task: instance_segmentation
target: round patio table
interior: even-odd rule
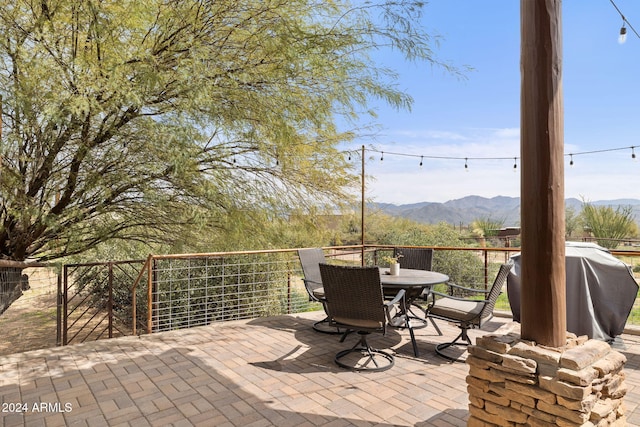
[[[381,282],[384,288],[389,288],[404,289],[408,291],[417,288],[421,291],[425,288],[438,284],[447,282],[449,280],[449,276],[439,272],[413,269],[406,269],[400,268],[400,275],[391,275],[388,268],[381,268],[380,271]]]

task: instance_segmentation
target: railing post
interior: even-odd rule
[[[485,247],[485,249],[483,249],[484,253],[484,280],[485,290],[489,289],[488,288],[489,275],[488,270],[488,251]]]
[[[107,306],[108,314],[108,337],[113,339],[113,263],[109,261],[108,266],[108,274],[109,272],[108,281],[108,302]]]
[[[68,330],[68,267],[65,265],[63,268],[63,317],[62,322],[63,320],[62,333],[62,345],[67,345],[68,343],[67,328]]]
[[[62,271],[58,270],[57,275],[57,305],[56,312],[57,310],[56,341],[56,346],[62,345],[62,330],[63,308],[63,303],[64,299],[62,285],[63,287],[62,278]]]
[[[291,314],[292,310],[291,293],[291,272],[289,268],[288,267],[287,276],[287,303],[288,301],[287,308],[287,314]]]
[[[137,281],[136,281],[133,287],[131,296],[132,300],[132,335],[135,336],[137,335]],[[146,265],[147,264],[143,265],[142,271],[144,271],[146,266]]]
[[[153,297],[153,272],[155,264],[155,261],[150,254],[149,257],[149,261],[147,264],[148,272],[147,285],[148,289],[147,292],[147,333],[151,335],[153,325],[152,321]]]

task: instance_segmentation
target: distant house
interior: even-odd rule
[[[520,235],[521,231],[521,227],[506,227],[498,230],[494,237],[504,241],[505,247],[511,247],[511,241],[515,239]]]

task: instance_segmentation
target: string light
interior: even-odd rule
[[[518,161],[522,159],[518,156],[504,157],[467,157],[445,156],[403,153],[397,152],[382,151],[371,148],[366,148],[368,151],[381,154],[380,161],[384,161],[385,155],[419,158],[419,166],[423,167],[425,159],[448,160],[464,160],[464,170],[469,173],[469,161],[476,160],[482,161],[487,160],[513,160],[513,171],[517,171],[518,165]],[[574,156],[602,153],[618,151],[631,149],[631,156],[632,160],[637,161],[637,157],[635,151],[636,146],[627,146],[622,147],[596,150],[570,153],[563,155],[569,157],[569,165],[574,166]],[[342,153],[347,156],[350,162],[353,157],[351,151],[343,151]],[[279,160],[280,154],[275,154],[276,166],[279,166]],[[237,162],[237,153],[234,153],[232,161],[235,165]]]
[[[503,157],[467,157],[445,156],[403,153],[397,152],[381,151],[371,148],[366,149],[372,152],[381,153],[381,161],[383,160],[385,155],[398,156],[404,157],[419,158],[419,165],[423,167],[425,159],[448,160],[460,160],[464,161],[464,167],[466,171],[469,171],[469,162],[473,160],[478,160],[482,161],[487,160],[514,160],[513,169],[517,171],[519,156]],[[632,159],[636,159],[634,150],[636,146],[626,146],[617,148],[603,149],[565,154],[565,156],[569,157],[569,165],[574,166],[574,156],[610,152],[632,149]]]
[[[623,24],[620,30],[618,41],[620,44],[624,44],[626,42],[626,38],[627,30],[623,20]]]
[[[618,7],[613,0],[609,0],[619,14],[622,19],[623,23],[619,33],[618,41],[622,44],[626,41],[627,31],[626,25],[634,32],[636,36],[640,39],[640,35],[626,18]]]

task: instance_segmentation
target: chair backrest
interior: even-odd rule
[[[398,260],[401,268],[415,269],[431,271],[432,269],[433,249],[429,248],[394,248],[394,257],[402,255]]]
[[[310,296],[315,299],[312,291],[323,286],[320,271],[319,264],[327,262],[323,250],[320,248],[306,248],[304,249],[299,249],[298,254],[301,264],[304,277],[305,286]]]
[[[496,302],[500,294],[503,287],[506,283],[507,277],[513,266],[513,262],[509,261],[508,263],[501,265],[499,271],[489,292],[486,298],[487,302],[484,307],[481,313],[479,321],[482,322],[482,320],[492,315],[495,307]]]
[[[340,323],[357,326],[362,325],[371,325],[375,323],[377,328],[384,328],[385,322],[385,314],[383,294],[378,267],[361,267],[320,264],[320,270],[326,298],[329,315]]]

